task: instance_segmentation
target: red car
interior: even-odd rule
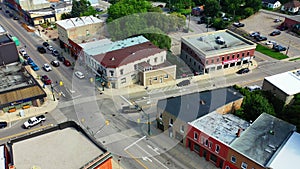
[[[52,83],[51,79],[46,75],[44,75],[41,77],[41,81],[45,84],[48,85]]]
[[[64,65],[68,67],[72,65],[71,64],[70,61],[66,60],[64,60]]]

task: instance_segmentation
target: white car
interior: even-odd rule
[[[250,92],[258,90],[261,90],[262,89],[261,86],[255,85],[251,86],[248,86],[246,87]]]
[[[251,38],[252,37],[255,37],[260,35],[260,32],[254,32],[250,33]]]
[[[53,51],[54,48],[50,45],[47,47],[48,50]]]
[[[47,63],[43,65],[44,70],[48,72],[52,70],[52,67],[48,64]]]
[[[40,116],[33,117],[29,119],[27,120],[29,121],[24,122],[24,127],[27,129],[32,127],[46,120],[46,117],[44,115],[40,115]]]
[[[84,78],[84,74],[82,72],[78,71],[77,70],[74,74],[80,79],[83,79]]]
[[[274,45],[278,44],[274,41],[270,40],[264,43],[267,45]]]

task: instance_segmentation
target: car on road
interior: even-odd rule
[[[125,113],[133,113],[138,112],[142,110],[139,106],[135,105],[128,105],[130,106],[126,106],[122,107],[122,112]]]
[[[47,42],[43,42],[43,46],[46,47],[50,46],[49,45],[49,43]]]
[[[80,78],[78,79],[83,79],[85,77],[83,73],[79,71],[75,71],[74,73],[76,77]]]
[[[31,63],[31,67],[34,71],[38,71],[40,69],[39,66],[38,66],[33,62]]]
[[[47,45],[47,49],[50,51],[53,51],[54,48],[50,45],[48,47]]]
[[[184,80],[180,82],[176,85],[179,87],[181,87],[186,86],[190,84],[190,80]]]
[[[23,126],[24,124],[24,128],[28,129],[46,120],[46,117],[43,115],[39,115],[41,116],[32,117],[25,122],[24,122]]]
[[[39,47],[38,45],[37,50],[42,54],[46,53],[46,49],[44,47],[40,46]]]
[[[10,13],[7,9],[5,12],[6,13]]]
[[[19,18],[15,16],[14,15],[13,20],[19,20]]]
[[[52,55],[57,57],[58,56],[60,55],[58,51],[55,49],[53,50],[52,51]]]
[[[48,72],[51,71],[52,71],[52,67],[48,64],[46,62],[43,66],[43,69]]]
[[[53,65],[55,67],[59,67],[60,63],[58,62],[60,61],[54,60],[52,62],[51,60],[51,65]]]
[[[29,57],[29,56],[25,50],[26,49],[20,49],[19,52],[24,59],[28,59]]]
[[[260,32],[254,32],[250,33],[251,38],[252,37],[255,37],[260,35]]]
[[[260,35],[259,35],[254,38],[258,41],[263,41],[267,40],[267,37]]]
[[[64,63],[64,65],[68,67],[72,65],[71,64],[70,61],[65,59],[63,63]]]
[[[245,74],[251,71],[250,70],[249,68],[243,68],[239,70],[235,73],[240,74]]]
[[[244,24],[239,22],[235,22],[232,24],[236,27],[244,27],[246,25]]]
[[[41,80],[44,84],[49,85],[53,82],[51,80],[47,75],[43,75],[41,78]]]
[[[6,125],[8,125],[6,121],[1,121],[0,124],[0,128],[4,128],[8,126]]]
[[[274,31],[270,33],[270,36],[274,36],[279,35],[282,33],[278,30],[274,30]]]
[[[287,49],[287,48],[278,44],[277,45],[273,45],[273,49],[278,52],[282,51],[286,51]]]
[[[66,60],[65,57],[61,56],[58,56],[57,59],[62,62],[64,62]]]
[[[265,45],[276,45],[278,43],[275,41],[270,40],[266,42],[265,41]]]

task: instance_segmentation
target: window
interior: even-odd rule
[[[194,140],[198,140],[198,133],[194,132]]]
[[[126,82],[126,78],[122,78],[121,80],[121,84],[127,83]]]
[[[230,56],[227,56],[227,60],[229,60]]]
[[[214,59],[213,60],[212,58],[211,63],[214,63]]]
[[[169,126],[173,126],[173,119],[170,119],[169,124]]]
[[[212,144],[212,142],[209,142],[209,147],[211,150]]]
[[[114,71],[110,70],[109,73],[110,71],[110,76],[114,76]]]
[[[134,70],[137,70],[138,69],[138,65],[136,63],[134,66]]]
[[[251,55],[250,54],[249,50],[247,53],[247,56]]]
[[[168,78],[168,74],[165,74],[164,78],[167,79]]]
[[[233,53],[232,58],[233,60],[235,55]]]
[[[132,80],[136,80],[136,74],[132,74],[131,76]]]
[[[201,137],[201,144],[204,144],[205,142],[205,141],[204,137]]]
[[[205,141],[205,146],[208,146],[208,140]]]
[[[241,57],[240,56],[239,52],[237,55],[237,58]]]
[[[150,63],[150,59],[149,60],[148,58],[147,63]]]
[[[224,55],[222,58],[222,61],[224,61]]]
[[[243,162],[242,161],[241,168],[243,169],[247,169],[247,163]]]
[[[217,145],[216,146],[215,152],[219,153],[220,149],[220,147],[221,146]]]
[[[244,57],[244,51],[242,54],[242,57]]]
[[[181,132],[184,133],[184,125],[182,125],[180,129]]]
[[[157,57],[155,57],[154,60],[155,64],[157,61]]]
[[[186,57],[187,60],[187,55],[185,55]]]
[[[206,60],[206,64],[208,64],[208,60]]]
[[[194,60],[194,65],[195,67],[196,63]]]
[[[191,58],[189,60],[191,63]]]
[[[226,166],[225,169],[232,169],[228,166]]]
[[[160,120],[162,120],[162,112],[159,117]]]
[[[235,156],[231,156],[231,161],[232,163],[236,163],[236,157]]]
[[[217,58],[216,62],[218,63],[219,62],[219,58]]]
[[[153,77],[153,80],[157,80],[157,77]]]
[[[124,71],[124,69],[121,69],[120,71],[120,75],[123,75]]]

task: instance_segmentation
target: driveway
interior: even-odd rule
[[[273,40],[282,45],[282,46],[289,47],[288,54],[286,51],[282,53],[289,55],[287,56],[292,57],[300,56],[300,38],[297,37],[292,35],[287,31],[289,30],[283,31],[281,31],[281,34],[276,36],[270,36],[269,34],[279,26],[284,20],[286,15],[282,14],[280,14],[268,11],[261,10],[261,11],[254,15],[240,22],[245,23],[245,27],[241,28],[248,32],[252,32],[257,31],[268,38],[268,40]],[[278,19],[282,20],[281,22],[275,23],[273,20]],[[260,43],[265,43],[265,41],[264,41]]]

